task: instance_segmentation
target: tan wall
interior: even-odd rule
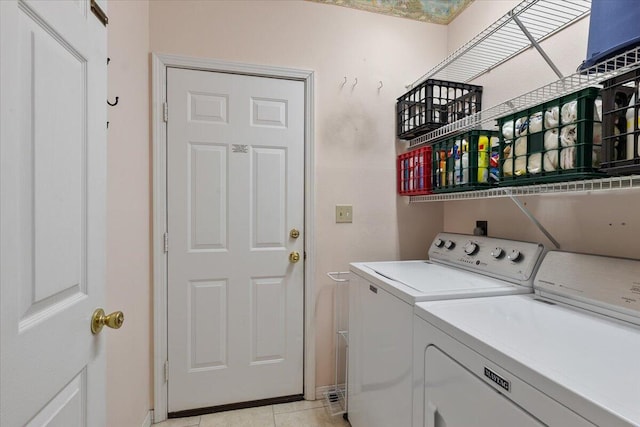
[[[395,195],[395,159],[394,114],[395,98],[405,91],[404,86],[422,74],[446,54],[446,27],[379,15],[345,8],[299,1],[151,1],[150,6],[150,31],[151,51],[248,63],[307,69],[316,71],[315,104],[316,214],[316,290],[318,298],[315,309],[317,324],[317,386],[329,384],[333,381],[333,342],[332,323],[333,285],[325,275],[328,271],[346,270],[350,261],[425,257],[427,243],[442,226],[441,205],[409,206]],[[334,224],[334,204],[353,204],[354,224]],[[346,75],[349,82],[340,87]],[[384,86],[378,91],[380,79]],[[357,76],[358,84],[352,87]]]
[[[109,100],[119,96],[119,105],[109,108],[108,152],[107,281],[107,310],[122,310],[125,314],[125,323],[119,331],[108,331],[107,362],[107,426],[140,427],[152,405],[151,303],[152,299],[150,275],[150,207],[149,74],[148,2],[144,1],[109,1],[108,53],[111,60],[108,70]]]
[[[527,207],[560,244],[563,250],[575,251],[637,258],[640,251],[640,223],[638,214],[640,207],[640,191],[618,193],[538,196],[521,198]],[[477,219],[488,220],[489,236],[538,241],[552,247],[551,243],[509,199],[489,199],[480,201],[457,201],[444,203],[444,230],[454,232],[467,232],[475,223]],[[482,106],[489,107],[558,79],[534,48],[529,50],[500,66],[473,82],[484,86]],[[477,0],[448,27],[449,48],[454,49],[471,38],[515,5],[518,1]],[[588,34],[588,17],[543,42],[542,46],[564,75],[572,74],[585,58]]]

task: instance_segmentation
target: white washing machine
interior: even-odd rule
[[[574,426],[640,426],[640,261],[554,251],[545,255],[534,281],[535,294],[451,301],[425,302],[416,304],[414,322],[414,385],[413,426],[448,427],[475,426],[479,427]]]
[[[541,244],[447,233],[440,233],[429,248],[429,261],[352,263],[349,287],[349,345],[348,368],[348,417],[353,427],[407,427],[411,425],[412,413],[413,321],[414,304],[419,301],[453,299],[531,293],[533,278],[543,252]]]

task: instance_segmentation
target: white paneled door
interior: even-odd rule
[[[92,13],[89,0],[61,1],[24,1],[4,0],[0,2],[0,328],[0,425],[4,427],[31,426],[100,427],[105,425],[104,334],[94,336],[90,329],[91,313],[104,302],[106,135],[106,28]]]
[[[170,68],[167,77],[168,124],[167,168],[168,172],[168,406],[170,412],[300,394],[303,390],[304,150],[304,83],[300,81]]]

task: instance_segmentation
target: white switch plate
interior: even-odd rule
[[[353,211],[352,205],[336,205],[336,223],[352,223]]]

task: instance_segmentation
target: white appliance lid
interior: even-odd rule
[[[400,262],[386,262],[364,263],[364,265],[378,274],[394,281],[399,282],[423,294],[447,292],[457,293],[462,291],[471,293],[494,289],[513,288],[513,284],[480,275],[425,261],[413,262]]]
[[[535,277],[534,286],[536,292],[548,298],[579,306],[640,325],[640,260],[635,260],[557,251],[552,251],[547,253]]]
[[[632,325],[594,315],[584,311],[537,300],[531,295],[508,296],[446,301],[421,302],[416,305],[414,313],[480,352],[485,345],[497,350],[511,359],[554,383],[584,399],[580,401],[587,412],[597,413],[604,410],[621,418],[634,425],[640,424],[640,329]],[[576,400],[563,391],[552,397],[568,406]],[[511,372],[525,380],[523,372]],[[598,409],[584,402],[596,402]]]

